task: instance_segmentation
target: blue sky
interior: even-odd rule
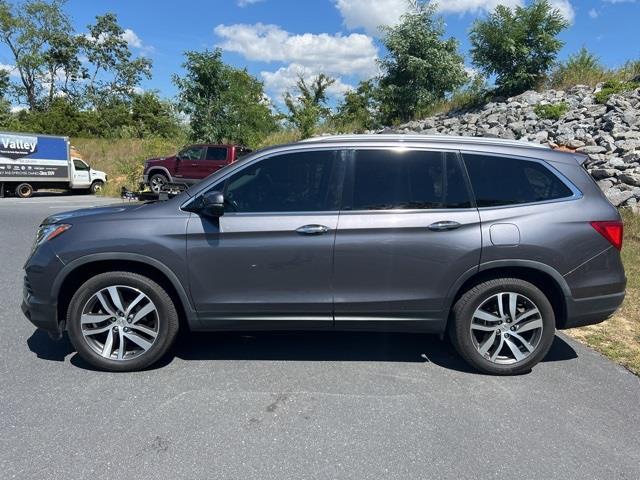
[[[338,79],[331,92],[336,97],[360,80],[376,74],[375,58],[385,54],[377,37],[376,25],[394,23],[405,8],[405,0],[186,0],[179,2],[163,0],[119,0],[101,1],[69,0],[66,8],[79,31],[83,32],[96,15],[111,11],[117,14],[121,25],[127,29],[127,37],[135,55],[146,55],[153,60],[153,79],[144,83],[143,88],[158,90],[164,97],[171,97],[176,93],[170,75],[181,72],[184,50],[199,50],[221,46],[224,50],[224,61],[247,69],[265,82],[267,93],[276,101],[284,90],[291,87],[297,75],[311,76],[323,71]],[[552,0],[554,4],[571,20],[572,26],[561,35],[566,44],[561,54],[562,58],[584,46],[599,55],[605,65],[615,67],[629,59],[640,59],[640,0]],[[516,5],[530,0],[440,0],[440,9],[446,23],[446,35],[457,37],[465,54],[468,50],[467,32],[472,22],[499,4]],[[11,57],[0,47],[0,64],[11,65]]]

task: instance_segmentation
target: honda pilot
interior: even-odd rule
[[[545,357],[558,330],[603,322],[618,308],[624,298],[626,281],[620,255],[623,228],[618,211],[609,203],[582,165],[586,157],[523,142],[482,138],[374,135],[325,137],[261,150],[225,167],[170,200],[78,210],[49,216],[41,225],[25,269],[23,311],[32,324],[59,337],[65,330],[79,355],[96,368],[113,371],[133,371],[151,366],[168,352],[180,328],[195,331],[321,330],[447,333],[455,349],[474,369],[499,376],[527,372]]]

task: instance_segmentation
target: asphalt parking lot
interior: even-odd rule
[[[95,479],[131,478],[204,479],[326,479],[332,478],[465,479],[488,478],[513,479],[640,479],[640,379],[565,336],[557,336],[549,357],[530,374],[508,378],[497,378],[471,373],[449,348],[435,336],[327,333],[229,334],[194,334],[180,339],[173,356],[151,371],[127,374],[95,372],[76,356],[67,340],[55,342],[29,324],[20,311],[23,268],[39,220],[54,212],[114,202],[89,196],[55,195],[26,199],[0,199],[0,244],[2,259],[0,277],[0,478]]]

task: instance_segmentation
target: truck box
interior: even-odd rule
[[[106,181],[106,173],[93,170],[80,158],[73,158],[69,137],[24,133],[0,132],[0,193],[13,192],[22,197],[29,197],[33,191],[43,188],[64,189],[83,189],[96,191],[103,186]]]

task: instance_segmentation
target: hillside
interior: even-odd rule
[[[377,133],[406,133],[484,136],[526,140],[581,152],[590,156],[586,166],[612,203],[617,206],[637,206],[640,201],[640,88],[608,96],[601,86],[595,89],[585,86],[577,86],[565,91],[548,90],[543,92],[529,91],[500,102],[493,102],[473,111],[443,113],[435,116],[394,127],[385,128]]]

